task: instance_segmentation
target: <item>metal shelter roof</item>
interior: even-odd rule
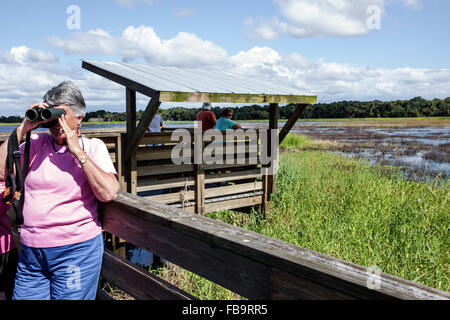
[[[255,103],[295,103],[310,104],[316,102],[316,97],[310,93],[294,88],[284,86],[226,71],[158,66],[113,62],[91,61],[82,61],[82,67],[108,79],[162,102],[208,102]]]

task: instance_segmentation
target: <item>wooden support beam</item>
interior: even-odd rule
[[[126,154],[125,162],[128,162],[133,154],[135,154],[141,140],[143,136],[147,130],[157,111],[161,103],[157,99],[151,99],[147,106],[145,111],[137,127],[134,132],[133,136],[129,139],[129,143],[127,147]]]
[[[195,189],[194,193],[195,203],[195,213],[203,215],[204,213],[205,215],[205,174],[202,165],[196,163],[195,168]]]
[[[279,108],[278,104],[270,104],[269,109],[270,110],[269,127],[270,130],[276,130],[278,137],[278,128],[279,112]],[[275,171],[273,175],[269,175],[269,200],[270,202],[271,193],[272,195],[275,191],[276,179],[276,173]],[[270,149],[271,151],[272,142],[273,144],[272,138],[272,134],[270,134],[269,137],[269,151]],[[273,157],[275,155],[272,155],[270,151],[270,155]],[[278,150],[275,151],[278,152]],[[278,159],[275,160],[278,161]]]
[[[276,174],[269,174],[269,169],[264,166],[263,171],[262,182],[263,194],[262,198],[261,211],[265,214],[269,212],[270,208],[270,201],[271,195],[275,189],[275,184]],[[267,143],[267,154],[269,158],[272,156],[271,148],[272,144],[272,137],[271,130],[278,130],[278,110],[279,112],[278,104],[272,102],[269,106],[269,131],[267,135],[267,142],[262,141],[261,143]]]
[[[203,102],[226,103],[302,103],[311,104],[316,102],[317,96],[295,95],[267,94],[257,94],[235,93],[220,93],[198,92],[179,92],[161,91],[159,100],[162,102]]]
[[[285,137],[289,132],[298,119],[309,104],[298,104],[296,109],[292,114],[281,130],[279,134],[279,143],[281,146],[281,144]]]
[[[118,135],[115,139],[115,166],[117,173],[120,186],[123,191],[126,191],[126,189],[123,189],[124,181],[123,171],[123,167],[122,154],[123,154],[122,147],[122,139],[121,135]]]
[[[136,133],[136,92],[126,87],[126,96],[127,128],[127,141],[126,146],[130,145],[131,139]],[[126,178],[127,188],[127,192],[134,194],[137,194],[137,168],[136,153],[130,155],[130,160],[124,162],[125,167],[124,169]],[[122,158],[123,159],[127,158],[127,155],[125,151]],[[123,148],[124,151],[128,148]]]

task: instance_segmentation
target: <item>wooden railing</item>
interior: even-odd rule
[[[218,221],[120,191],[116,200],[102,204],[100,209],[104,230],[153,253],[185,269],[195,273],[244,297],[251,299],[450,299],[449,293],[441,291],[383,273],[375,275],[367,268],[293,245]],[[194,299],[196,298],[108,251],[104,255],[102,275],[107,281],[121,289],[136,299]]]

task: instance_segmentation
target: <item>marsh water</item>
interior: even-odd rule
[[[337,127],[315,126],[296,126],[291,132],[304,134],[311,137],[339,142],[333,151],[349,157],[360,157],[368,160],[373,164],[378,163],[397,166],[417,176],[441,176],[445,178],[450,175],[450,127],[446,126],[438,127],[403,127],[341,126]]]

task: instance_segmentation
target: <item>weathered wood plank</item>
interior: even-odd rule
[[[262,189],[262,183],[259,181],[252,183],[247,183],[235,185],[226,186],[210,188],[205,188],[205,199],[236,194],[241,193],[247,192],[258,191]],[[147,199],[167,204],[173,203],[180,202],[180,191],[175,193],[165,194],[145,197]],[[187,191],[184,196],[184,199],[189,201],[194,200],[194,191]]]
[[[167,146],[160,146],[148,148],[139,148],[136,153],[137,161],[159,160],[166,159],[172,159],[172,151],[174,147],[175,146],[169,145]],[[178,158],[180,158],[178,154],[174,155]],[[190,160],[190,156],[185,158]]]
[[[141,145],[154,144],[176,144],[181,141],[192,141],[193,139],[192,135],[188,134],[182,135],[184,136],[179,136],[178,140],[174,138],[175,141],[172,140],[171,132],[164,132],[162,133],[152,133],[144,135],[141,139],[140,142]]]
[[[261,177],[261,170],[259,169],[252,169],[254,170],[236,171],[228,172],[217,174],[206,174],[206,183],[212,183],[221,182],[232,181],[248,179],[252,179],[256,178]]]
[[[138,177],[167,174],[176,173],[193,172],[194,168],[194,165],[190,164],[174,165],[176,164],[164,164],[166,165],[139,166],[138,169]]]
[[[137,188],[137,191],[140,192],[155,190],[178,187],[191,186],[195,183],[193,176],[188,177],[182,177],[178,178],[164,179],[156,180],[152,179],[148,181],[140,181]]]
[[[271,298],[275,300],[354,300],[355,298],[346,294],[318,284],[312,281],[276,269],[272,269],[272,294]]]
[[[269,123],[269,128],[271,131],[274,130],[277,132],[277,137],[274,139],[278,139],[278,124],[279,112],[279,108],[278,104],[270,104],[269,108],[270,112]],[[270,174],[268,178],[268,194],[267,196],[269,203],[271,199],[271,195],[275,192],[276,180],[276,173],[272,174]],[[269,156],[272,156],[273,161],[276,161],[274,157],[275,155],[272,154],[272,134],[268,134],[268,144]],[[278,153],[278,149],[277,147],[277,151]]]
[[[197,298],[176,287],[164,280],[151,274],[145,270],[132,264],[126,260],[105,249],[103,258],[101,274],[110,283],[127,293],[136,299],[143,300],[196,300]]]
[[[193,165],[195,166],[195,170],[194,174],[195,178],[194,193],[195,209],[195,213],[200,214],[204,214],[205,212],[205,173],[201,165]]]
[[[223,201],[219,201],[214,203],[209,203],[205,205],[205,213],[207,213],[225,210],[231,210],[236,208],[240,208],[250,206],[254,206],[258,205],[262,203],[262,196],[255,196],[253,197],[249,197],[230,200]]]
[[[317,100],[317,96],[295,95],[277,95],[255,94],[224,93],[187,92],[178,92],[160,91],[160,102],[202,102],[225,103],[299,103],[314,104]]]
[[[132,137],[135,135],[136,129],[136,92],[126,87],[126,96],[127,128],[127,136],[126,144],[123,148],[125,151],[131,142]],[[136,153],[128,155],[124,152],[122,156],[122,160],[129,155],[130,159],[128,162],[123,162],[124,167],[125,166],[124,170],[126,173],[126,177],[127,191],[133,194],[137,194],[137,162]]]
[[[141,192],[146,191],[163,189],[173,187],[179,187],[190,186],[194,185],[195,181],[193,177],[189,176],[190,177],[183,177],[166,179],[154,180],[154,179],[139,181],[138,183],[137,192]],[[228,172],[217,174],[205,174],[205,183],[212,183],[221,182],[242,180],[247,179],[252,179],[256,178],[261,177],[261,173],[260,169],[254,169],[252,170],[238,171]]]

